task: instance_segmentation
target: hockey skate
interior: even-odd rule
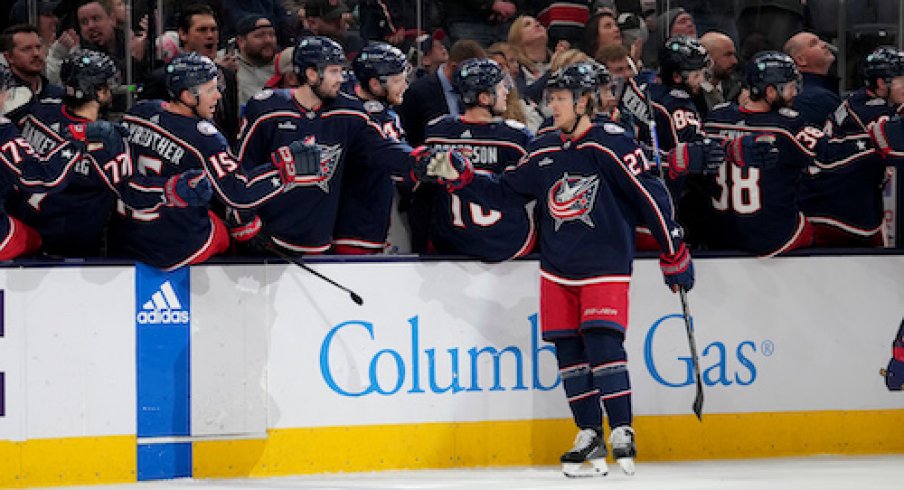
[[[607,450],[600,431],[588,428],[580,431],[576,436],[573,448],[562,455],[560,459],[564,475],[571,478],[598,476],[607,476],[608,468],[606,461]],[[584,465],[585,461],[590,466]]]
[[[635,465],[634,460],[636,456],[636,449],[633,429],[629,426],[621,426],[612,430],[610,436],[609,441],[612,448],[613,457],[626,475],[634,475],[635,471]]]

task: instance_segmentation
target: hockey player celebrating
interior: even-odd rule
[[[301,85],[293,90],[262,91],[253,97],[246,106],[240,136],[239,157],[243,166],[252,170],[275,148],[300,140],[318,151],[319,172],[303,180],[257,210],[262,221],[265,240],[293,253],[323,253],[331,248],[340,195],[339,185],[347,166],[368,165],[379,166],[398,180],[410,177],[412,163],[419,160],[449,159],[448,152],[434,155],[425,148],[415,152],[407,145],[387,136],[384,131],[365,110],[361,101],[340,92],[346,55],[339,44],[324,37],[313,36],[300,38],[293,53],[293,63]]]
[[[117,197],[126,205],[138,209],[153,209],[165,205],[162,180],[134,179],[132,160],[127,153],[120,127],[98,118],[112,105],[112,90],[118,82],[119,74],[114,61],[106,54],[88,50],[76,50],[63,60],[60,72],[65,91],[62,100],[47,98],[35,103],[21,122],[23,133],[40,154],[68,139],[77,142],[84,148],[83,157],[74,167],[73,175],[65,189],[56,193],[33,192],[23,193],[13,212],[38,230],[44,241],[43,249],[50,254],[72,257],[96,256],[102,252],[105,229]]]
[[[711,199],[717,221],[723,225],[712,228],[720,233],[712,239],[730,248],[746,250],[767,257],[812,244],[812,228],[798,208],[798,182],[812,165],[816,171],[836,171],[874,153],[864,138],[832,141],[820,130],[807,124],[790,106],[798,90],[800,76],[792,59],[782,52],[759,52],[748,63],[746,79],[751,98],[742,106],[730,103],[714,106],[705,124],[706,131],[713,137],[736,139],[746,135],[769,135],[775,138],[780,163],[771,167],[753,168],[740,157],[721,168],[713,180]]]
[[[341,194],[333,242],[333,252],[339,254],[369,254],[378,253],[385,249],[394,192],[393,182],[390,174],[385,168],[375,165],[349,165],[342,178]],[[362,101],[364,110],[379,126],[386,137],[398,141],[402,139],[402,131],[398,116],[393,108],[401,104],[403,94],[407,88],[409,65],[405,56],[398,48],[382,42],[374,42],[365,46],[352,63],[352,67],[357,83],[354,88],[355,95]]]
[[[886,242],[884,231],[884,208],[882,194],[886,174],[881,155],[877,154],[861,159],[836,172],[823,172],[802,180],[799,200],[800,208],[814,228],[814,246],[883,246]],[[851,93],[830,117],[827,126],[827,134],[836,138],[861,137],[868,133],[870,125],[882,118],[894,116],[898,107],[904,102],[904,54],[892,47],[879,47],[865,58],[863,68],[865,86]]]
[[[36,230],[6,213],[5,200],[14,193],[14,187],[40,189],[46,192],[51,192],[64,186],[72,168],[81,156],[73,144],[61,141],[50,147],[43,157],[39,157],[31,145],[20,134],[14,123],[0,114],[0,260],[8,260],[36,252],[41,244],[41,237]],[[0,64],[0,107],[4,107],[8,88],[13,84],[12,73],[5,65]]]
[[[213,255],[227,251],[230,242],[228,230],[222,220],[209,209],[208,202],[212,192],[221,204],[236,209],[252,209],[279,195],[287,184],[295,183],[295,165],[307,162],[309,167],[317,167],[310,157],[310,150],[301,144],[278,148],[266,157],[268,162],[247,173],[242,172],[224,137],[211,122],[220,96],[217,78],[218,69],[210,59],[193,52],[175,57],[165,69],[165,84],[171,100],[166,103],[155,101],[142,102],[133,107],[122,121],[129,131],[128,139],[140,174],[167,177],[166,187],[176,204],[150,213],[126,210],[117,217],[111,230],[111,242],[116,251],[162,269],[171,270],[185,265],[203,262]]]
[[[486,59],[470,59],[457,66],[452,78],[453,88],[458,92],[465,107],[464,114],[460,116],[447,115],[431,121],[426,129],[426,143],[435,149],[457,149],[468,156],[476,172],[491,175],[499,174],[508,168],[513,168],[524,155],[531,136],[523,124],[498,117],[506,110],[509,82],[500,66],[494,61]],[[436,192],[430,228],[430,241],[438,253],[465,255],[487,261],[501,261],[530,253],[534,243],[534,224],[532,206],[525,206],[521,199],[500,201],[494,201],[491,194],[480,194],[468,186],[455,192]]]
[[[719,143],[706,137],[702,130],[702,120],[692,98],[699,93],[705,70],[710,62],[706,48],[696,39],[678,35],[667,40],[660,50],[659,55],[661,85],[653,83],[641,84],[637,79],[627,80],[621,99],[622,105],[638,125],[638,140],[656,147],[650,130],[651,122],[656,124],[656,142],[667,172],[665,176],[670,190],[678,206],[678,221],[687,228],[688,238],[695,244],[699,244],[706,233],[707,204],[706,193],[700,189],[699,179],[688,174],[714,174],[724,162],[725,151]],[[649,238],[641,240],[641,249],[651,249]]]
[[[476,191],[501,194],[506,197],[538,200],[540,251],[540,313],[543,338],[554,343],[565,394],[579,431],[573,448],[560,457],[566,476],[606,475],[605,450],[601,402],[611,430],[609,441],[615,459],[626,473],[633,474],[635,449],[630,386],[624,340],[628,324],[628,293],[634,253],[634,223],[641,216],[663,251],[660,261],[666,284],[674,291],[691,289],[695,278],[690,254],[682,239],[682,229],[672,220],[672,205],[663,183],[645,170],[647,166],[643,151],[614,123],[592,124],[599,79],[593,64],[577,63],[554,73],[547,82],[547,96],[557,130],[538,135],[529,145],[528,154],[514,170],[502,174],[498,180],[477,176],[471,184]],[[453,187],[461,186],[460,177],[467,179],[467,167],[456,166],[452,158],[418,172]]]

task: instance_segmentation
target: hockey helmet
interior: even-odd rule
[[[775,86],[780,92],[784,84],[792,82],[800,84],[800,74],[793,59],[785,53],[774,51],[765,51],[756,54],[748,63],[746,73],[746,83],[750,91],[750,95],[755,98],[761,98],[765,95],[766,89],[770,85]]]
[[[190,52],[176,56],[165,68],[165,85],[171,97],[178,98],[183,90],[188,90],[197,96],[196,87],[218,77],[218,69],[215,63],[208,58],[195,52]]]
[[[65,90],[65,95],[74,98],[79,101],[91,101],[96,99],[96,91],[105,86],[113,89],[118,83],[119,70],[111,57],[101,52],[80,49],[71,53],[63,60],[60,70],[61,82]]]
[[[478,58],[474,58],[465,61],[458,66],[452,76],[452,86],[460,95],[465,105],[477,105],[480,93],[489,93],[495,96],[495,88],[497,84],[505,79],[505,74],[500,66],[493,60]]]
[[[707,50],[699,40],[685,36],[676,36],[668,39],[659,50],[660,75],[664,83],[671,84],[673,73],[679,73],[685,79],[688,72],[703,69],[708,67],[710,60]]]
[[[338,65],[345,66],[346,62],[345,54],[343,48],[336,42],[329,38],[321,36],[309,36],[300,38],[293,52],[293,65],[296,73],[300,75],[302,80],[304,72],[308,67],[315,67],[320,74],[327,66],[334,65]]]
[[[362,86],[366,87],[370,79],[376,78],[383,85],[386,81],[387,77],[404,73],[410,68],[406,56],[397,48],[389,44],[381,42],[371,42],[366,45],[352,62],[352,67],[355,77]]]
[[[866,84],[869,88],[876,88],[876,80],[883,79],[888,83],[893,78],[900,76],[904,76],[904,53],[891,46],[882,46],[877,48],[873,51],[865,58],[863,66],[863,77]]]

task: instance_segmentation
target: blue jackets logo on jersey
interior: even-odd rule
[[[152,295],[143,305],[136,317],[136,321],[140,324],[187,324],[190,319],[189,312],[183,309],[182,304],[179,300],[170,281],[165,281]]]
[[[593,229],[594,224],[589,214],[594,205],[599,184],[598,176],[570,176],[566,173],[549,189],[548,205],[551,217],[554,219],[556,231],[565,221],[580,220]]]

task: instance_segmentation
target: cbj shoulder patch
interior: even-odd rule
[[[681,89],[672,89],[669,93],[670,96],[681,99],[689,99],[690,95],[685,91]]]
[[[603,124],[603,128],[607,133],[612,134],[624,134],[626,129],[614,123],[607,122]]]
[[[204,120],[198,122],[197,127],[198,132],[206,136],[210,136],[214,135],[218,133],[218,129],[214,125],[208,121]]]
[[[778,110],[779,114],[786,117],[791,118],[795,118],[799,116],[799,112],[787,107],[783,107]]]
[[[252,96],[256,100],[265,100],[269,98],[273,95],[274,91],[271,89],[265,89]]]
[[[525,124],[519,121],[511,119],[504,119],[504,123],[508,126],[515,129],[520,130],[522,130],[526,128]]]

